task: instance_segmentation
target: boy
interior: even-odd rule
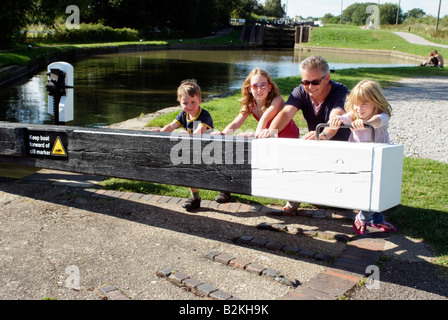
[[[181,82],[181,83],[177,91],[177,99],[180,103],[182,110],[172,122],[159,130],[155,129],[154,131],[171,132],[180,127],[182,127],[190,133],[197,134],[202,134],[207,130],[213,130],[213,123],[211,115],[205,110],[200,107],[200,104],[202,100],[200,88],[195,79],[189,79]],[[199,196],[199,189],[194,188],[190,188],[192,196],[182,205],[188,211],[200,208],[201,199]]]

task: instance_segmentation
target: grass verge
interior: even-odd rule
[[[96,43],[67,43],[65,44],[31,43],[32,48],[30,50],[27,45],[17,45],[15,49],[0,52],[0,68],[10,65],[18,65],[26,67],[31,65],[37,60],[45,59],[48,57],[57,56],[62,53],[67,53],[74,52],[75,54],[80,51],[88,52],[89,50],[102,49],[110,47],[135,46],[168,46],[172,44],[211,45],[229,45],[242,43],[239,39],[239,31],[234,29],[230,34],[218,37],[214,37],[197,39],[180,39],[149,41],[128,41],[118,42]]]
[[[356,26],[344,25],[325,25],[327,26],[312,29],[311,38],[310,43],[303,43],[302,45],[342,48],[364,49],[377,50],[394,50],[400,52],[417,55],[428,56],[429,51],[436,49],[436,47],[413,44],[408,42],[401,37],[395,34],[385,26],[381,26],[383,29],[373,30],[366,30]],[[444,57],[448,55],[448,49],[437,47],[438,52]],[[432,38],[427,40],[433,41]]]

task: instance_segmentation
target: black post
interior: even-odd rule
[[[59,120],[59,104],[62,96],[66,95],[65,77],[65,73],[58,69],[52,69],[47,75],[50,77],[47,83],[46,88],[49,93],[49,95],[53,97],[53,117],[54,115],[53,124],[58,125],[63,124]]]

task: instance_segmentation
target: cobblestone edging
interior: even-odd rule
[[[297,285],[294,282],[285,278],[280,272],[274,269],[265,267],[260,265],[227,253],[222,253],[215,251],[210,251],[204,256],[208,259],[231,267],[249,272],[261,276],[265,276],[270,278],[281,283],[293,287]]]
[[[276,223],[270,224],[272,223],[263,222],[256,227],[261,230],[267,230],[272,231],[285,232],[291,234],[300,234],[305,235],[310,237],[314,237],[326,239],[333,239],[337,241],[347,243],[353,237],[342,233],[338,233],[329,231],[306,230],[299,228],[292,227],[286,224],[280,223]]]
[[[238,244],[252,246],[276,251],[280,251],[287,254],[292,256],[303,257],[331,263],[331,261],[335,258],[329,255],[315,252],[311,250],[306,249],[302,249],[289,245],[285,245],[276,241],[271,241],[267,239],[262,238],[258,238],[246,235],[242,236],[237,238],[233,241]]]
[[[278,243],[255,237],[244,235],[235,239],[238,244],[259,246],[272,250],[281,250],[286,253],[328,262],[333,262],[328,268],[309,281],[293,289],[287,294],[275,299],[282,300],[336,300],[357,285],[366,276],[366,267],[376,264],[384,250],[386,233],[379,233],[374,231],[363,237],[349,237],[345,235],[331,235],[339,241],[349,242],[345,251],[334,262],[334,257]],[[203,200],[201,204],[202,208],[229,210],[236,212],[245,212],[252,211],[275,215],[298,215],[317,218],[353,219],[354,212],[349,210],[311,210],[307,209],[286,213],[275,207],[268,207],[260,205],[252,205],[232,202],[230,203],[220,204],[214,201]],[[157,272],[158,277],[167,278],[168,281],[205,298],[217,300],[226,300],[239,299],[217,288],[202,282],[174,269],[168,268]],[[129,200],[163,204],[164,203],[181,205],[187,199],[157,195],[147,195],[130,192],[110,191],[99,189],[84,189],[79,191],[81,195],[106,198],[111,197]],[[280,231],[285,226],[262,224],[256,227]],[[246,271],[259,272],[263,276],[263,271],[268,269],[261,266],[253,265]],[[232,263],[234,267],[241,267],[245,265],[238,257],[227,261]],[[276,270],[268,270],[264,274],[272,276],[278,275]],[[304,235],[315,236],[317,232],[302,230]],[[226,256],[218,254],[220,262],[226,263]],[[322,233],[321,236],[331,236]]]
[[[230,254],[211,251],[204,255],[207,259],[261,276],[268,277],[294,288],[284,296],[276,297],[276,300],[336,300],[357,285],[366,275],[367,266],[375,265],[379,259],[384,249],[385,242],[383,234],[379,237],[374,233],[372,238],[359,238],[351,242],[345,251],[330,267],[299,287],[283,276],[279,271],[255,264]],[[157,277],[165,278],[173,284],[193,293],[198,296],[214,300],[240,300],[240,299],[216,287],[189,276],[172,268],[166,268],[156,272]],[[105,285],[99,288],[108,300],[128,300],[131,299],[112,285]]]
[[[107,285],[106,285],[99,287],[99,289],[103,295],[104,295],[107,300],[132,300],[127,296],[120,290],[115,287],[115,286],[109,284]]]
[[[192,278],[185,273],[177,271],[172,268],[166,268],[156,272],[157,277],[165,278],[173,284],[183,288],[199,296],[216,300],[232,300],[239,299],[211,285],[204,283],[197,279]],[[274,269],[266,267],[260,265],[227,253],[221,253],[217,251],[210,251],[204,255],[204,258],[237,269],[246,271],[246,272],[260,276],[267,277],[291,287],[297,286],[297,284],[292,281],[287,279],[278,271]]]
[[[280,300],[336,300],[357,285],[361,279],[367,276],[365,268],[376,264],[383,252],[388,234],[370,230],[368,234],[362,237],[357,236],[333,235],[336,240],[346,242],[347,246],[344,252],[337,258],[322,255],[318,253],[305,251],[263,239],[245,235],[238,237],[234,242],[247,245],[257,245],[272,250],[280,250],[294,254],[300,253],[301,257],[310,258],[323,261],[332,262],[325,270],[307,282],[292,288],[285,296],[273,298]],[[158,277],[166,277],[169,281],[208,299],[224,300],[229,299],[239,299],[219,289],[171,269],[158,271]],[[161,204],[165,203],[181,205],[186,199],[167,196],[153,195],[148,195],[130,192],[124,192],[90,188],[84,189],[78,185],[73,185],[76,189],[75,193],[81,196],[87,196],[103,198],[118,198],[127,200]],[[220,204],[214,201],[202,200],[202,208],[229,210],[236,212],[245,212],[252,211],[275,215],[285,215],[279,208],[237,203]],[[354,212],[349,210],[316,210],[302,209],[292,213],[285,213],[291,215],[300,215],[319,219],[320,218],[353,219]],[[99,288],[106,298],[112,300],[123,300],[130,299],[120,290],[111,285]],[[253,266],[248,269],[246,264],[247,271],[260,272],[262,276],[265,269],[265,276],[280,276],[276,270],[269,270],[261,266]],[[255,227],[278,231],[284,231],[285,225],[278,225],[263,223]],[[299,232],[311,236],[316,236],[316,231],[298,230],[287,230],[287,232]],[[237,257],[231,260],[234,267],[240,267],[245,264]],[[220,256],[217,262],[226,261],[225,256]],[[332,235],[322,234],[320,236],[328,237]],[[62,181],[54,182],[60,185]]]
[[[206,209],[228,210],[234,212],[257,212],[274,215],[274,216],[289,215],[294,215],[315,218],[322,218],[345,219],[353,220],[356,214],[354,211],[341,209],[328,210],[316,209],[302,209],[292,212],[283,212],[280,207],[276,206],[270,207],[258,204],[249,204],[236,202],[220,203],[213,200],[207,200],[203,199],[201,202],[201,208]],[[78,195],[106,198],[109,197],[141,202],[163,204],[172,204],[181,206],[187,199],[183,198],[167,196],[147,194],[109,190],[89,188],[85,189],[77,190]],[[70,185],[75,187],[80,185]]]
[[[205,298],[209,298],[215,300],[240,300],[234,297],[230,294],[211,285],[202,282],[202,281],[192,278],[186,274],[181,272],[176,271],[171,268],[165,268],[165,269],[157,271],[156,274],[158,277],[165,278],[173,284],[183,288],[197,295]]]
[[[358,284],[362,278],[366,277],[367,267],[371,266],[376,264],[384,251],[385,243],[385,238],[389,235],[386,233],[381,233],[373,232],[367,237],[363,237],[357,238],[349,243],[347,248],[339,258],[328,268],[309,281],[291,291],[279,299],[284,300],[337,300]]]
[[[388,234],[380,233],[373,233],[371,238],[358,238],[351,242],[341,256],[328,268],[309,281],[298,286],[291,281],[285,278],[279,271],[259,265],[227,253],[222,253],[215,251],[208,252],[204,257],[210,260],[255,274],[272,278],[274,280],[294,288],[285,295],[280,297],[275,297],[276,300],[336,300],[345,294],[359,283],[361,279],[367,276],[366,271],[369,266],[375,265],[381,256],[384,249],[385,242],[384,237]],[[199,296],[216,300],[239,300],[239,299],[220,289],[193,278],[184,273],[176,271],[170,267],[162,270],[157,271],[156,275]]]

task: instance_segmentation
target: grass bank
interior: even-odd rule
[[[21,45],[13,49],[0,52],[0,68],[10,65],[17,65],[25,67],[30,67],[37,61],[50,59],[57,56],[67,54],[71,54],[88,53],[89,51],[102,50],[107,51],[108,48],[116,48],[140,45],[153,46],[161,46],[169,44],[165,41],[146,41],[144,42],[118,42],[102,43],[80,44],[58,44],[52,45],[35,43],[37,44],[31,44],[31,49],[26,46]]]
[[[400,31],[397,29],[389,28],[382,26],[383,29],[375,30],[366,30],[359,27],[346,25],[329,25],[322,27],[312,29],[310,42],[302,44],[305,46],[315,46],[341,48],[380,50],[392,50],[415,55],[428,56],[429,52],[435,49],[444,57],[448,57],[448,49],[439,47],[418,45],[409,43],[401,37],[393,33],[393,31]],[[428,40],[433,41],[433,39],[428,38]]]
[[[62,55],[90,54],[88,52],[98,52],[112,50],[123,48],[136,47],[168,47],[179,44],[188,45],[239,45],[243,44],[239,39],[239,31],[233,30],[230,34],[218,37],[214,37],[197,39],[177,39],[150,41],[133,41],[113,42],[91,43],[56,43],[52,44],[46,43],[30,43],[31,49],[27,45],[21,44],[17,44],[15,48],[10,50],[0,51],[0,68],[10,65],[17,65],[25,67],[31,67],[36,61],[45,60]]]

